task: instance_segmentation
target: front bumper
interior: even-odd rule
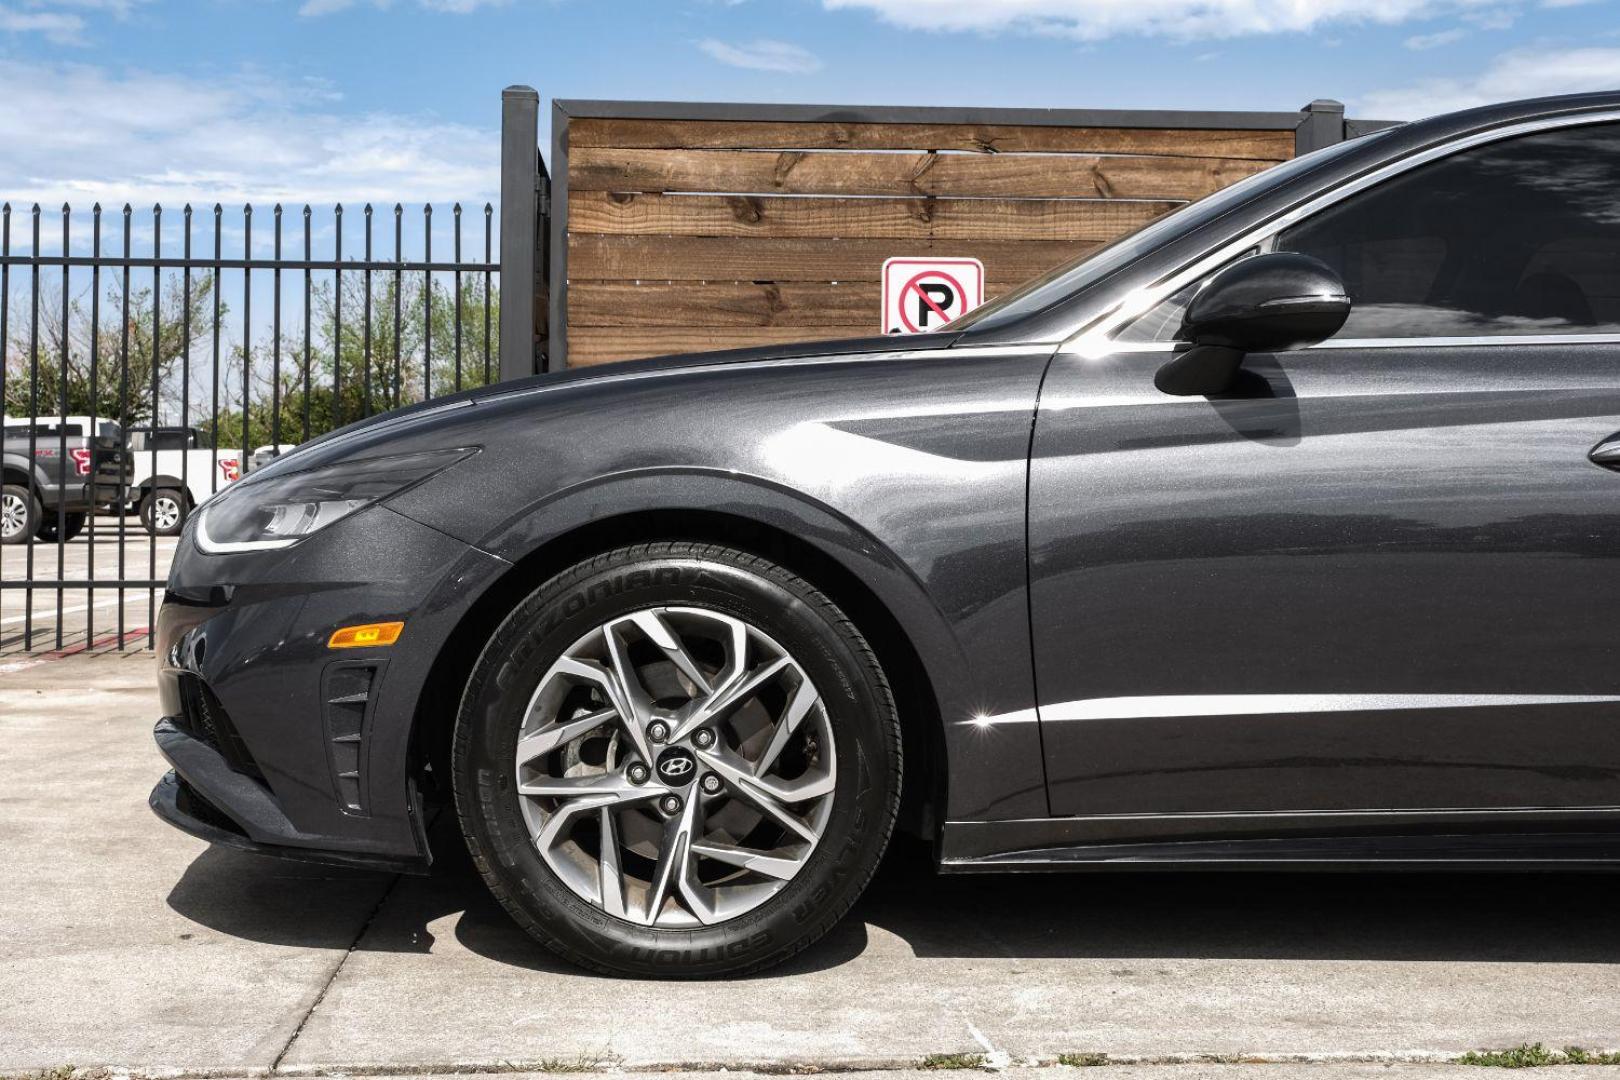
[[[239,830],[231,819],[201,797],[174,769],[160,779],[149,796],[149,805],[159,818],[182,831],[212,844],[269,856],[329,865],[410,873],[424,873],[428,865],[420,859],[401,860],[350,852],[320,850],[262,843],[252,840]]]
[[[415,777],[412,730],[435,663],[470,607],[511,565],[378,505],[360,512],[286,550],[211,557],[194,547],[191,524],[178,545],[156,631],[162,716],[154,733],[159,748],[175,771],[155,788],[150,803],[161,818],[205,840],[269,854],[398,870],[425,869],[430,860]],[[404,619],[406,631],[394,647],[331,651],[326,641],[340,625]]]

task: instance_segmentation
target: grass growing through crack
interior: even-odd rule
[[[1567,1065],[1620,1065],[1620,1052],[1592,1052],[1579,1047],[1567,1047],[1562,1050],[1549,1049],[1540,1043],[1524,1044],[1506,1050],[1488,1051],[1472,1051],[1456,1059],[1458,1064],[1486,1067],[1517,1069]]]
[[[1060,1054],[1057,1060],[1060,1065],[1075,1067],[1098,1067],[1110,1065],[1110,1059],[1108,1054],[1099,1052],[1076,1052]]]
[[[988,1062],[987,1055],[980,1053],[953,1053],[951,1054],[931,1054],[925,1057],[921,1063],[921,1068],[928,1070],[955,1070],[984,1068]]]

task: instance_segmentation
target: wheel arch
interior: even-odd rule
[[[37,478],[31,470],[9,463],[0,466],[0,483],[25,486],[37,496],[40,488]]]
[[[133,502],[138,502],[151,492],[164,488],[178,491],[186,498],[189,510],[197,505],[197,499],[187,484],[178,477],[167,474],[159,474],[147,478],[132,487]]]
[[[820,546],[778,525],[750,516],[718,509],[640,509],[584,522],[541,543],[513,562],[511,569],[489,584],[464,614],[431,667],[412,722],[411,771],[420,780],[427,764],[435,776],[447,776],[449,747],[462,692],[481,651],[504,617],[546,580],[577,562],[627,544],[656,540],[688,541],[721,544],[771,559],[823,590],[851,619],[873,647],[893,689],[902,726],[903,788],[900,827],[935,844],[946,799],[947,759],[938,688],[913,634],[886,599],[852,568]]]

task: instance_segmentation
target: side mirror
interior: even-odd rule
[[[1345,324],[1352,305],[1339,276],[1323,261],[1298,253],[1270,253],[1241,260],[1216,273],[1196,294],[1186,310],[1178,337],[1192,344],[1156,372],[1154,384],[1163,393],[1184,396],[1220,394],[1231,387],[1246,353],[1283,351],[1301,348],[1329,338]]]

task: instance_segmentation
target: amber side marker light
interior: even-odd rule
[[[392,645],[397,642],[403,630],[404,622],[389,622],[357,625],[341,628],[333,633],[328,643],[329,649],[360,648]]]

